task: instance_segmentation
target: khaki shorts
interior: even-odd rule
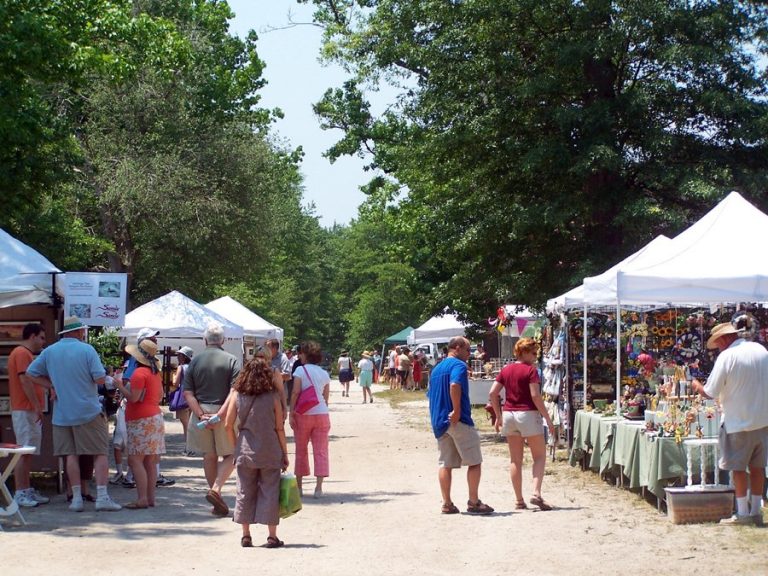
[[[479,434],[475,428],[461,422],[451,425],[447,431],[438,439],[439,459],[439,468],[459,468],[463,466],[473,466],[482,463]]]
[[[739,471],[746,471],[749,467],[758,468],[766,467],[768,458],[767,444],[768,440],[768,427],[743,432],[727,433],[724,426],[720,426],[719,435],[719,445],[721,452],[721,457],[719,461],[719,467],[724,470]]]
[[[502,429],[501,432],[503,436],[521,436],[525,438],[544,434],[544,429],[542,417],[538,411],[503,411]]]
[[[42,438],[42,422],[36,422],[37,416],[36,412],[28,410],[12,410],[12,424],[16,443],[25,446],[34,446],[36,450],[33,454],[40,454]]]
[[[200,421],[196,414],[192,413],[187,428],[187,449],[194,452],[205,454],[210,454],[214,453],[219,457],[234,455],[234,445],[230,442],[225,429],[223,420],[212,428],[197,429],[197,423]],[[222,405],[211,404],[200,404],[200,406],[206,414],[215,414]],[[237,435],[237,429],[234,434]]]
[[[109,446],[109,436],[106,416],[102,412],[93,419],[85,424],[73,426],[53,426],[53,443],[54,455],[58,456],[73,455],[107,455]]]

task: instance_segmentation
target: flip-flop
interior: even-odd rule
[[[148,505],[142,505],[137,502],[131,502],[126,504],[125,505],[124,503],[123,508],[131,510],[145,509],[148,508]]]
[[[266,548],[278,548],[284,546],[284,542],[275,537],[269,537],[267,538],[267,542],[265,545]]]
[[[228,515],[229,509],[227,505],[219,493],[211,489],[206,493],[206,500],[213,505],[215,513],[219,515],[224,516]]]

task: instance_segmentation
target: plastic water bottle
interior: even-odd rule
[[[196,423],[196,426],[201,430],[205,429],[209,424],[214,425],[220,422],[220,418],[217,414],[206,420],[202,420]]]

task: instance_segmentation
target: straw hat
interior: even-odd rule
[[[711,334],[707,342],[707,348],[712,349],[717,348],[716,341],[723,336],[730,334],[738,334],[739,332],[730,322],[726,322],[717,325],[712,329]]]
[[[158,351],[158,347],[156,343],[148,339],[146,339],[141,341],[138,345],[127,345],[125,351],[133,357],[138,362],[146,366],[152,366],[151,362],[157,363],[155,357]]]
[[[364,358],[371,359],[371,353],[368,351],[363,351],[360,355]]]
[[[70,316],[65,318],[63,328],[58,334],[62,334],[78,330],[88,328],[77,316]]]

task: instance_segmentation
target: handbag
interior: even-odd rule
[[[301,497],[296,477],[292,474],[283,473],[280,478],[279,499],[279,514],[281,519],[291,516],[302,509]]]
[[[169,405],[169,409],[172,411],[177,411],[187,409],[189,406],[185,398],[181,385],[176,390],[171,393]]]
[[[302,367],[310,383],[310,386],[302,390],[298,398],[294,409],[296,413],[303,414],[316,406],[320,403],[314,384],[305,367]]]

